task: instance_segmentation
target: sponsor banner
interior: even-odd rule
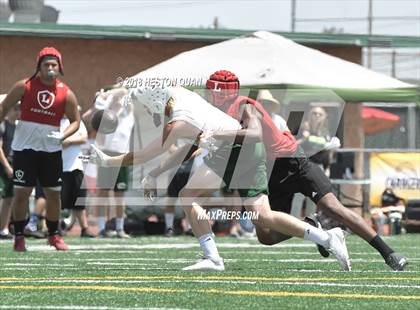
[[[405,199],[420,199],[420,153],[372,153],[370,157],[370,173],[371,179],[370,202],[371,206],[381,206],[381,194],[387,187],[392,188],[396,195]]]

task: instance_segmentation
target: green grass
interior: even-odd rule
[[[409,257],[410,264],[407,272],[394,272],[385,265],[380,255],[364,241],[354,236],[349,236],[347,242],[353,266],[353,272],[341,272],[335,260],[322,258],[312,244],[295,238],[279,246],[269,247],[259,245],[256,240],[242,240],[226,237],[217,239],[220,253],[224,257],[227,270],[223,272],[186,273],[179,270],[196,260],[199,249],[195,239],[187,237],[166,238],[162,237],[148,237],[134,238],[127,241],[112,239],[82,240],[78,238],[65,238],[72,249],[68,252],[57,252],[45,246],[45,241],[27,240],[29,251],[25,253],[13,253],[11,241],[0,241],[0,309],[106,309],[101,307],[118,309],[161,308],[205,309],[354,309],[420,309],[420,236],[415,234],[385,238],[391,246]]]

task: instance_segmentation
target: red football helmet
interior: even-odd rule
[[[40,62],[41,62],[43,57],[48,56],[52,56],[57,58],[59,65],[59,70],[62,76],[63,74],[63,63],[61,54],[56,48],[52,47],[44,47],[39,53],[37,57],[37,71],[39,71],[40,67]]]
[[[239,85],[239,80],[235,74],[229,71],[225,70],[219,70],[212,74],[209,78],[206,83],[206,89],[210,90],[212,103],[217,106],[222,106],[225,102],[236,99],[239,93],[240,83]]]

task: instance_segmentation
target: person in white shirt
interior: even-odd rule
[[[115,131],[111,133],[102,133],[98,131],[96,137],[97,146],[108,155],[115,156],[128,152],[130,148],[130,137],[132,133],[134,125],[134,118],[131,105],[124,105],[123,98],[128,90],[121,88],[117,88],[99,93],[95,100],[95,105],[92,110],[108,110],[114,112],[118,119],[118,125]],[[110,209],[105,206],[98,206],[98,220],[99,236],[104,237],[130,238],[130,236],[124,232],[125,203],[123,203],[124,193],[128,190],[129,174],[129,167],[98,167],[96,183],[98,197],[115,197],[116,204],[115,209],[116,212],[115,231],[106,228],[107,217],[110,213]]]
[[[85,205],[77,205],[76,202],[77,198],[82,197],[86,197],[87,191],[83,188],[82,184],[84,176],[84,169],[82,159],[79,157],[83,155],[82,150],[82,146],[87,142],[87,131],[83,122],[81,121],[78,131],[64,140],[62,144],[63,148],[62,154],[63,164],[63,169],[61,193],[61,208],[71,210],[73,214],[77,219],[81,228],[81,238],[93,238],[96,236],[88,230],[88,225],[87,214]],[[60,125],[60,129],[63,130],[68,126],[69,122],[68,118],[62,118]]]

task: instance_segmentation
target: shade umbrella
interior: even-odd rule
[[[398,125],[400,121],[400,117],[392,113],[387,112],[380,109],[367,107],[362,107],[362,114],[363,126],[365,134],[371,135],[383,132],[393,128]]]

